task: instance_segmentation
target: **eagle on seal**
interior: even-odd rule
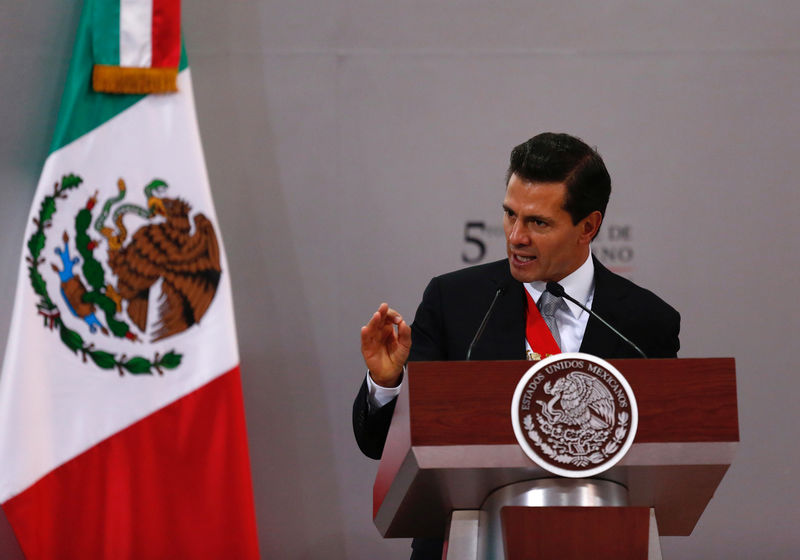
[[[116,289],[108,289],[111,298],[127,301],[127,315],[142,332],[146,330],[150,290],[157,280],[162,279],[158,313],[153,340],[158,341],[184,331],[199,321],[207,311],[214,296],[221,277],[220,254],[218,241],[212,223],[201,213],[195,214],[193,233],[189,216],[192,207],[181,198],[163,198],[153,197],[148,201],[152,214],[164,216],[164,221],[143,226],[134,233],[129,242],[116,248],[109,242],[108,264],[117,278]]]
[[[544,389],[545,393],[554,397],[546,403],[538,401],[542,406],[542,412],[552,424],[560,422],[565,424],[578,426],[582,429],[605,429],[610,427],[614,420],[614,400],[608,389],[597,379],[590,375],[577,371],[573,371],[552,383],[546,382]],[[560,411],[554,407],[560,400]]]

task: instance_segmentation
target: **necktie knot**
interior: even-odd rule
[[[562,298],[554,295],[549,292],[545,291],[540,298],[537,306],[539,307],[540,312],[543,316],[554,317],[556,312],[561,306],[564,303]]]

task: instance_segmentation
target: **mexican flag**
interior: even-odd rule
[[[54,139],[33,200],[23,243],[13,316],[0,378],[0,502],[28,559],[259,558],[229,270],[213,205],[195,113],[190,73],[180,41],[180,5],[176,0],[85,0]]]

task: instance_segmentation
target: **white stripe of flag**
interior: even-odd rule
[[[120,0],[119,40],[120,44],[120,67],[132,67],[149,68],[152,64],[152,37],[153,5],[151,1],[145,2],[138,0]]]

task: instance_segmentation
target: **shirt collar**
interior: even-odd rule
[[[585,262],[577,269],[559,282],[566,293],[585,305],[590,306],[593,294],[594,284],[594,267],[593,260],[590,253]],[[531,295],[535,302],[537,302],[546,288],[546,282],[539,281],[529,283],[525,283],[525,287]],[[570,301],[565,299],[565,302],[572,315],[577,318],[583,311],[579,306]]]

